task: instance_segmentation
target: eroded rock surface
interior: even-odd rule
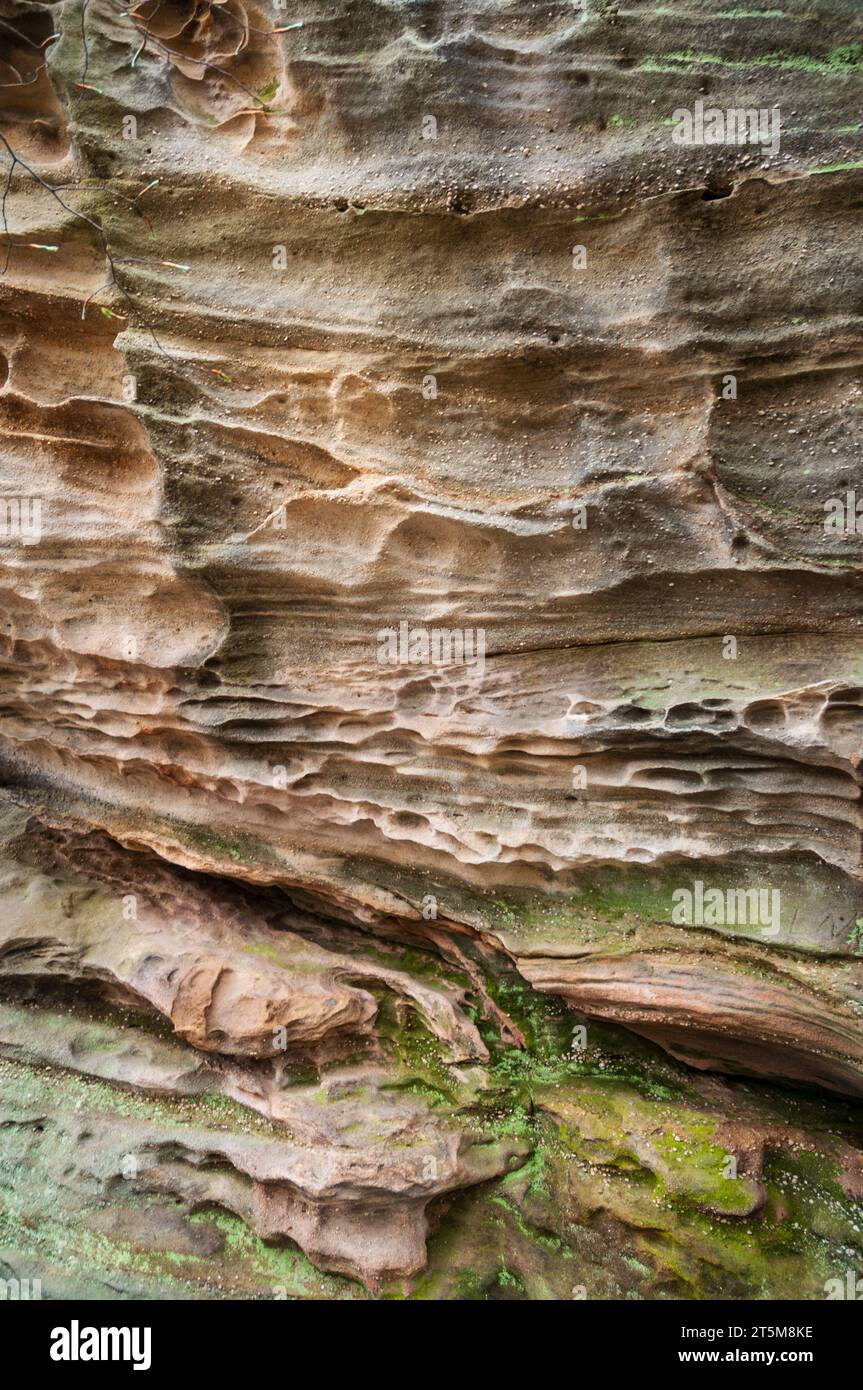
[[[823,1297],[826,1281],[863,1264],[863,890],[859,762],[863,724],[863,605],[859,581],[861,32],[853,0],[783,5],[561,3],[291,4],[0,0],[0,589],[0,1271],[92,1297]],[[673,117],[696,104],[781,113],[776,144],[676,144]]]

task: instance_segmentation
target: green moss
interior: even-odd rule
[[[255,1134],[284,1139],[285,1129],[228,1098],[215,1095],[189,1097],[154,1097],[79,1075],[52,1071],[26,1063],[0,1059],[0,1081],[5,1099],[15,1098],[25,1104],[35,1101],[54,1105],[61,1111],[71,1106],[141,1120],[152,1120],[164,1125],[199,1126],[245,1135]]]
[[[829,173],[838,172],[863,168],[863,161],[851,161],[834,163],[829,165],[817,166],[807,171],[810,176]]]
[[[672,1182],[665,1186],[674,1200],[695,1203],[701,1210],[706,1206],[715,1212],[722,1212],[732,1215],[749,1212],[757,1195],[753,1185],[742,1177],[727,1176],[728,1150],[714,1140],[716,1123],[694,1121],[690,1118],[682,1134],[665,1131],[652,1137],[652,1146],[669,1164],[672,1170]]]
[[[217,1230],[223,1238],[229,1256],[238,1258],[271,1286],[270,1295],[275,1298],[305,1298],[366,1297],[366,1290],[350,1279],[322,1274],[292,1242],[279,1245],[268,1244],[261,1240],[242,1219],[231,1212],[216,1206],[209,1206],[190,1215],[190,1224]]]
[[[531,1152],[520,1168],[434,1206],[429,1269],[415,1281],[392,1281],[382,1298],[569,1298],[574,1284],[586,1286],[591,1297],[813,1297],[836,1266],[837,1252],[859,1245],[860,1214],[843,1192],[829,1147],[840,1133],[860,1137],[859,1111],[818,1097],[791,1097],[774,1087],[738,1084],[711,1090],[650,1045],[607,1025],[588,1023],[587,1046],[573,1050],[573,1028],[583,1021],[560,1000],[539,993],[502,966],[489,991],[526,1036],[525,1049],[502,1045],[489,1029],[492,1055],[488,1067],[451,1067],[414,1006],[383,988],[378,993],[382,1037],[389,1052],[390,1086],[420,1096],[434,1109],[453,1109],[455,1122],[472,1144],[518,1138]],[[0,1198],[15,1249],[37,1249],[66,1268],[123,1269],[145,1289],[242,1291],[252,1297],[343,1298],[367,1296],[351,1281],[322,1276],[292,1244],[267,1245],[240,1218],[221,1207],[207,1207],[188,1219],[193,1230],[210,1229],[222,1239],[222,1251],[212,1260],[178,1250],[137,1251],[131,1242],[74,1232],[59,1182],[47,1188],[36,1236],[26,1230],[23,1208],[12,1209],[0,1178]],[[15,1063],[0,1063],[4,1098],[29,1114],[41,1106],[82,1112],[103,1111],[164,1124],[283,1134],[220,1096],[177,1101],[138,1096],[117,1087]],[[753,1184],[727,1176],[727,1153],[716,1137],[722,1121],[739,1110],[777,1135],[793,1124],[819,1134],[822,1152],[772,1155],[765,1168],[766,1205],[752,1214]],[[23,1172],[13,1135],[0,1129],[0,1160]],[[85,1050],[103,1045],[96,1021],[82,1035]],[[518,918],[523,911],[503,901],[493,911]],[[139,1199],[125,1192],[114,1199],[118,1208]],[[525,905],[531,921],[540,909],[534,899]],[[481,1172],[500,1172],[491,1161]]]
[[[863,66],[863,45],[856,43],[842,46],[820,58],[775,52],[738,59],[732,59],[709,53],[698,53],[691,50],[665,54],[658,57],[645,59],[640,66],[643,70],[654,71],[673,70],[662,67],[667,63],[689,66],[714,65],[737,70],[758,67],[781,70],[810,72],[830,76],[858,74]]]
[[[234,863],[249,857],[247,850],[248,841],[245,842],[246,852],[240,841],[228,841],[203,828],[186,823],[184,827],[186,839],[194,845],[208,854],[218,858],[229,857]]]
[[[413,1088],[414,1094],[424,1094],[438,1104],[455,1105],[463,1088],[454,1071],[445,1059],[440,1041],[430,1032],[414,1006],[395,998],[387,991],[374,991],[379,1003],[377,1026],[379,1034],[389,1045],[390,1051],[399,1068],[399,1073],[390,1084],[390,1088]]]
[[[517,1181],[520,1185],[527,1184],[527,1192],[532,1196],[551,1197],[551,1191],[549,1183],[549,1166],[547,1154],[541,1149],[537,1149],[526,1163],[516,1170],[503,1178],[500,1187],[505,1188],[509,1184]]]
[[[141,1252],[131,1242],[88,1230],[79,1220],[61,1221],[46,1215],[37,1220],[29,1211],[23,1220],[7,1208],[0,1210],[0,1246],[13,1250],[49,1273],[58,1268],[68,1280],[85,1279],[110,1288],[121,1274],[130,1276],[154,1297],[161,1290],[173,1291],[174,1295],[193,1297],[198,1289],[196,1277],[200,1272],[200,1262],[194,1257],[168,1252]]]

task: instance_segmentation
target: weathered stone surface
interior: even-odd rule
[[[857,4],[571,3],[291,4],[218,0],[0,2],[0,1069],[0,1266],[89,1297],[533,1297],[823,1297],[826,1280],[863,1261],[860,1218],[863,1075],[863,900],[859,758],[863,725],[863,610],[855,497],[860,451],[860,36]],[[778,144],[676,144],[673,113],[696,103],[781,112]],[[714,894],[714,910],[680,915],[684,893]],[[851,525],[825,526],[832,499],[851,508]]]

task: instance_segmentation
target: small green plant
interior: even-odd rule
[[[855,955],[863,955],[863,917],[857,917],[847,939],[847,944],[852,947]]]

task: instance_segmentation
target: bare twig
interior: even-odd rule
[[[0,16],[0,26],[10,32],[21,43],[40,53],[47,43],[60,36],[53,34],[38,44],[14,25]],[[44,59],[29,79],[21,80],[16,83],[1,83],[0,87],[8,88],[31,85],[37,81],[40,73],[45,70],[47,63]]]
[[[18,82],[0,83],[0,88],[6,89],[15,88],[20,88],[32,85],[38,80],[39,74],[47,67],[44,61],[35,71],[31,78],[24,80],[19,80]]]
[[[14,155],[8,172],[0,206],[2,217],[3,229],[6,242],[6,252],[2,274],[6,273],[11,255],[12,244],[8,228],[7,201],[15,165]]]
[[[17,154],[4,134],[0,131],[0,142],[10,156],[10,165],[3,194],[0,200],[0,217],[6,242],[6,256],[2,274],[6,274],[13,244],[8,227],[7,200],[15,167],[19,166],[37,182],[70,215],[84,222],[96,232],[110,271],[110,280],[90,295],[82,307],[82,317],[86,316],[86,309],[93,298],[107,288],[114,288],[136,313],[147,330],[158,351],[169,360],[173,360],[160,342],[151,324],[144,318],[135,302],[119,281],[116,272],[116,260],[111,251],[105,231],[95,220],[66,202],[55,187],[49,183]]]
[[[90,0],[83,0],[80,19],[80,25],[83,50],[83,62],[80,80],[81,84],[85,85],[89,70],[89,50],[86,32],[86,18]]]
[[[140,318],[140,312],[131,296],[118,281],[116,270],[118,264],[158,265],[186,272],[191,268],[184,264],[165,260],[156,261],[141,257],[114,257],[104,228],[95,220],[66,202],[56,187],[50,184],[17,154],[5,136],[0,131],[0,143],[9,156],[10,162],[0,203],[0,220],[6,245],[2,276],[7,272],[14,243],[8,225],[7,205],[16,165],[31,177],[71,216],[84,222],[95,231],[110,272],[110,279],[87,297],[82,306],[82,319],[95,298],[106,290],[115,289]],[[267,103],[231,72],[207,59],[200,59],[174,54],[169,46],[151,32],[152,23],[166,1],[159,0],[142,27],[134,11],[138,6],[118,9],[121,16],[130,18],[141,41],[131,61],[132,67],[149,42],[168,58],[180,56],[183,61],[216,73],[242,90],[255,104],[256,109],[266,112],[269,108]],[[90,55],[87,33],[87,18],[90,0],[81,0],[80,27],[83,56],[80,78],[74,85],[84,90],[100,91],[89,83]],[[274,35],[299,25],[267,30],[238,19],[226,7],[220,15],[241,29],[241,38],[234,56],[239,55],[248,43],[250,32]],[[21,34],[7,21],[0,19],[0,24],[37,51],[60,36],[55,34],[38,44]],[[115,196],[134,206],[139,198],[159,181],[154,180],[133,197],[113,189]],[[170,360],[174,360],[161,344],[151,324],[141,319],[159,352]],[[28,81],[1,85],[6,86],[31,85],[47,65],[46,59]],[[127,317],[103,307],[101,311],[111,317]],[[144,217],[152,235],[152,221],[147,213]]]
[[[0,17],[0,26],[12,33],[20,42],[38,51],[41,51],[41,45],[37,43],[26,35],[22,33],[10,22]]]

